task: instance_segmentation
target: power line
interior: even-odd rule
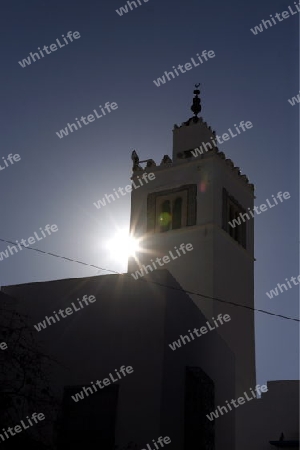
[[[172,286],[165,285],[154,281],[141,278],[136,279],[138,280],[154,284],[163,287],[171,289],[193,295],[227,304],[246,309],[253,311],[260,312],[268,315],[277,317],[298,322],[300,322],[300,320],[295,318],[273,313],[268,311],[256,308],[253,308],[247,305],[240,304],[233,302],[206,295],[191,291],[186,290]],[[40,250],[40,249],[30,247],[19,244],[25,248],[31,250],[55,257],[65,260],[73,262],[90,267],[92,267],[104,271],[124,276],[131,276],[127,273],[120,273],[116,271],[104,268],[91,264],[52,253]],[[17,243],[0,238],[0,241],[3,242],[15,245]]]

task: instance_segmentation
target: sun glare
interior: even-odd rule
[[[135,257],[138,250],[139,252],[139,247],[138,240],[133,237],[129,235],[127,231],[119,231],[107,244],[107,248],[109,252],[111,257],[116,260],[122,261],[126,261],[129,257]]]

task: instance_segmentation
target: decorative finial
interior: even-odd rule
[[[139,165],[139,158],[135,150],[133,150],[131,156],[132,162],[133,160],[133,165],[132,170],[135,171],[139,169],[141,169],[141,167]]]
[[[194,85],[196,89],[192,92],[196,95],[195,96],[193,99],[193,103],[191,107],[191,109],[197,119],[198,114],[201,112],[201,104],[200,99],[198,96],[200,95],[200,91],[198,88],[200,85],[200,83]]]

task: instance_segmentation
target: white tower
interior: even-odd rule
[[[234,353],[236,358],[236,392],[237,396],[255,386],[254,312],[250,309],[254,307],[254,226],[252,218],[233,228],[227,223],[249,208],[253,211],[254,201],[254,187],[233,163],[217,147],[215,132],[198,115],[201,110],[199,95],[200,91],[196,88],[192,108],[194,116],[180,126],[175,125],[173,132],[173,156],[172,161],[166,154],[158,167],[153,160],[148,160],[146,167],[142,168],[135,152],[132,180],[137,187],[144,172],[155,173],[155,179],[132,191],[131,202],[131,220],[130,231],[136,238],[143,238],[140,245],[147,251],[138,253],[138,262],[131,258],[128,265],[128,272],[132,273],[139,269],[149,271],[161,268],[169,270],[185,291],[202,294],[207,297],[189,294],[210,322],[221,313],[230,315],[232,320],[216,329]],[[191,243],[194,249],[179,257],[175,250],[182,244]],[[155,262],[157,257],[169,255],[170,250],[177,259],[172,259],[161,267]],[[201,146],[202,154],[196,157],[190,151]],[[231,305],[225,302],[231,302],[249,307],[249,309]],[[224,300],[224,303],[211,298]]]

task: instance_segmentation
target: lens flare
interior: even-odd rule
[[[158,219],[159,225],[164,226],[168,226],[171,222],[172,217],[170,213],[166,212],[162,212],[161,214],[160,212]]]

